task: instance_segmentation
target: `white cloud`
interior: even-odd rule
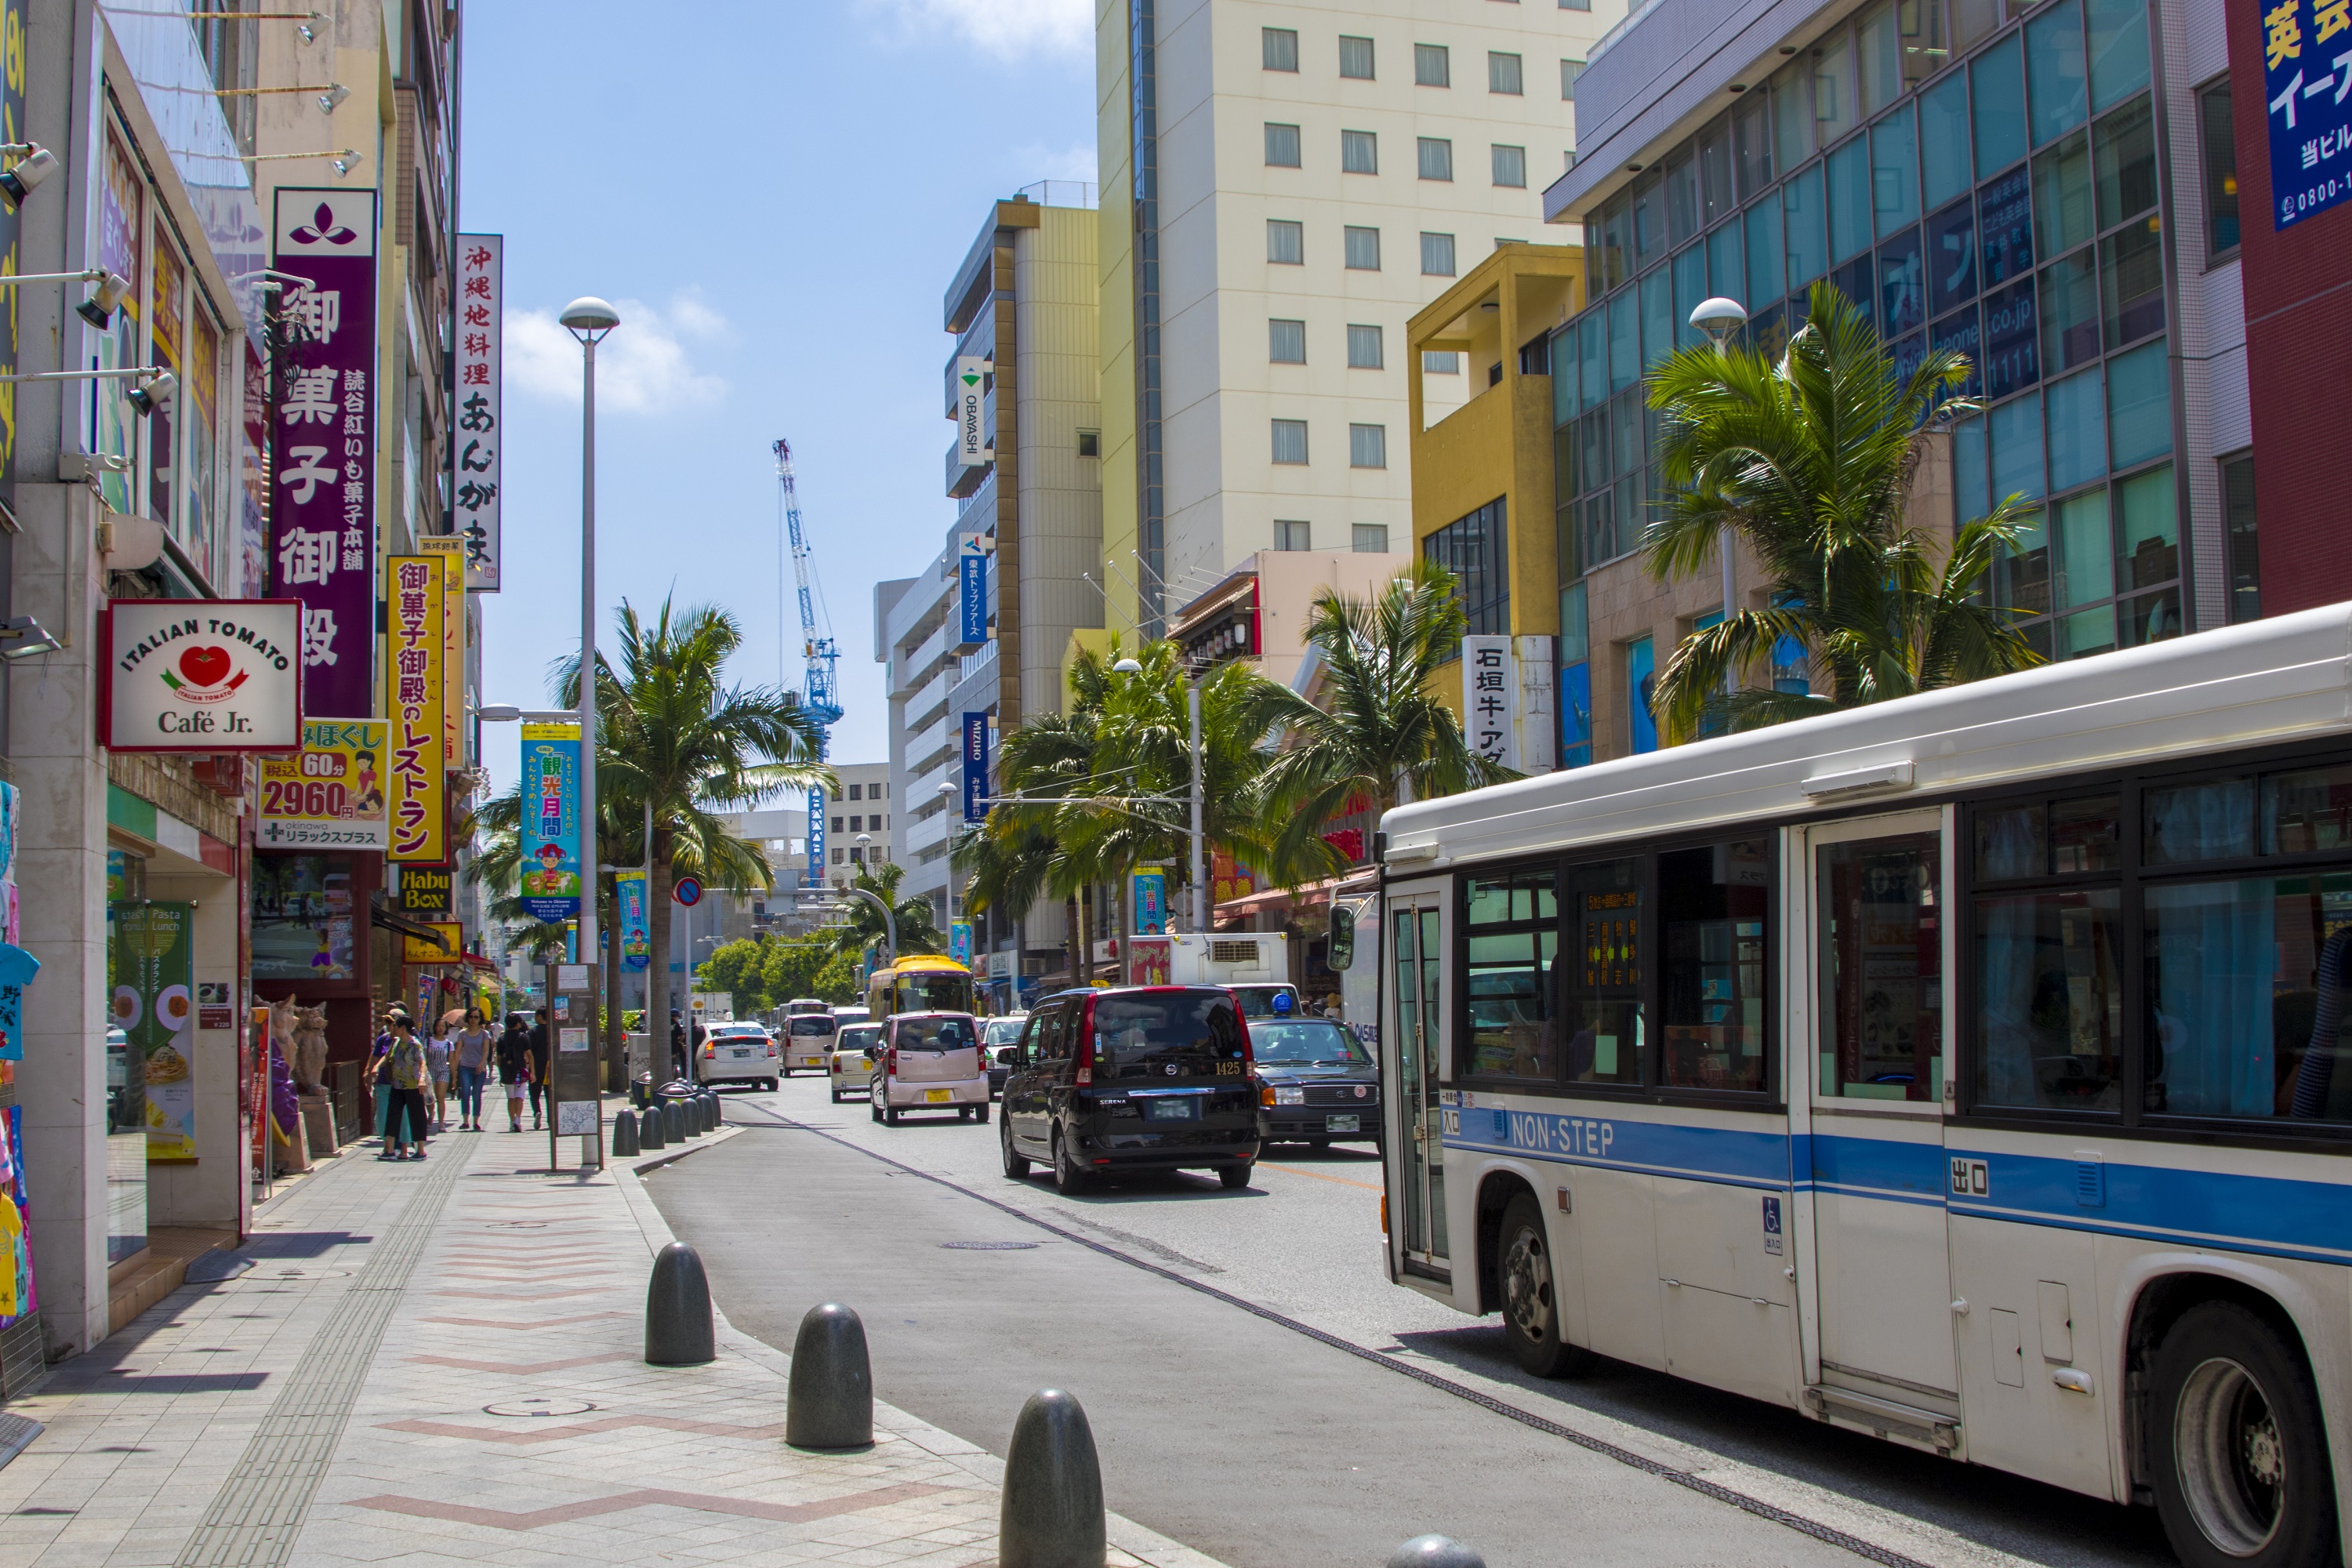
[[[1093,0],[860,0],[862,9],[890,20],[901,42],[937,37],[943,32],[1000,59],[1015,59],[1031,54],[1084,56],[1091,53],[1095,21]]]
[[[627,299],[614,302],[622,323],[597,349],[597,383],[599,412],[639,413],[667,412],[712,402],[727,390],[723,379],[695,368],[688,344],[709,342],[724,333],[726,320],[692,296],[679,296],[667,309]],[[582,354],[578,342],[560,324],[553,310],[509,310],[505,317],[505,374],[509,384],[528,394],[553,402],[576,405],[582,395]]]

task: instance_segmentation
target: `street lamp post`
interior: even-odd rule
[[[1708,335],[1719,357],[1728,357],[1730,337],[1748,322],[1748,313],[1737,300],[1717,296],[1703,301],[1692,311],[1690,323]],[[1722,618],[1727,623],[1734,612],[1735,578],[1733,530],[1727,521],[1720,529],[1718,542],[1721,573]],[[1738,676],[1736,668],[1726,675],[1726,696],[1737,695]]]
[[[946,824],[945,844],[946,868],[945,906],[950,949],[952,949],[957,890],[953,848],[954,822],[950,821]],[[936,787],[944,816],[950,811],[952,799],[959,792],[956,784],[950,780],[942,780]]]
[[[613,306],[595,297],[582,297],[566,307],[559,319],[583,347],[583,411],[581,648],[577,710],[583,741],[581,826],[583,864],[591,870],[581,906],[580,945],[583,955],[598,952],[596,916],[597,867],[601,860],[596,842],[597,774],[595,512],[595,353],[597,345],[620,323]]]

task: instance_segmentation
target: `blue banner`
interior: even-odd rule
[[[520,897],[525,910],[533,920],[551,923],[577,919],[581,910],[582,864],[580,853],[581,756],[580,725],[573,723],[527,723],[522,726],[521,763],[522,792]]]
[[[806,815],[805,851],[802,887],[814,889],[824,886],[825,879],[827,790],[821,784],[809,790]]]
[[[2344,6],[2330,0],[2265,0],[2251,9],[2263,61],[2273,224],[2278,230],[2352,197],[2352,37]]]
[[[968,711],[962,715],[962,799],[964,821],[973,825],[984,821],[989,808],[988,775],[990,762],[989,715],[983,711]]]
[[[1161,872],[1155,870],[1134,873],[1132,879],[1132,933],[1138,935],[1162,935],[1166,931],[1165,879]]]
[[[950,956],[957,962],[970,967],[972,958],[973,925],[968,920],[955,920],[950,922]]]
[[[615,873],[616,894],[621,928],[621,950],[625,968],[642,972],[649,967],[650,943],[646,904],[647,873],[638,870],[625,870]]]
[[[987,582],[989,559],[982,535],[967,534],[960,537],[958,567],[959,574],[959,596],[960,642],[966,649],[976,648],[989,641]]]

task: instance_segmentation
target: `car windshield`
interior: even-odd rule
[[[973,1047],[978,1042],[973,1021],[967,1016],[919,1017],[902,1019],[898,1023],[895,1042],[898,1049],[950,1050]]]
[[[1346,1029],[1329,1020],[1304,1020],[1286,1023],[1269,1020],[1254,1022],[1250,1030],[1253,1053],[1257,1063],[1329,1066],[1369,1066],[1370,1058],[1363,1047]]]
[[[881,1026],[874,1025],[856,1025],[846,1026],[839,1033],[838,1047],[845,1051],[856,1051],[871,1047],[879,1040]]]
[[[1026,1024],[1026,1016],[1013,1017],[1001,1017],[987,1019],[982,1026],[985,1043],[992,1047],[1010,1045],[1017,1042]]]
[[[795,1037],[822,1037],[835,1033],[835,1024],[828,1016],[793,1016],[789,1021],[790,1033]]]
[[[1280,1016],[1274,1006],[1274,999],[1277,994],[1287,995],[1291,1005],[1285,1012],[1296,1014],[1298,1000],[1295,990],[1287,984],[1261,986],[1240,985],[1230,987],[1238,1001],[1244,1016],[1251,1020]]]

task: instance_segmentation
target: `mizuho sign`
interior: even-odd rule
[[[105,745],[113,750],[209,752],[299,751],[302,742],[299,654],[302,607],[299,600],[117,600],[109,602],[105,616],[106,686],[101,703]]]

